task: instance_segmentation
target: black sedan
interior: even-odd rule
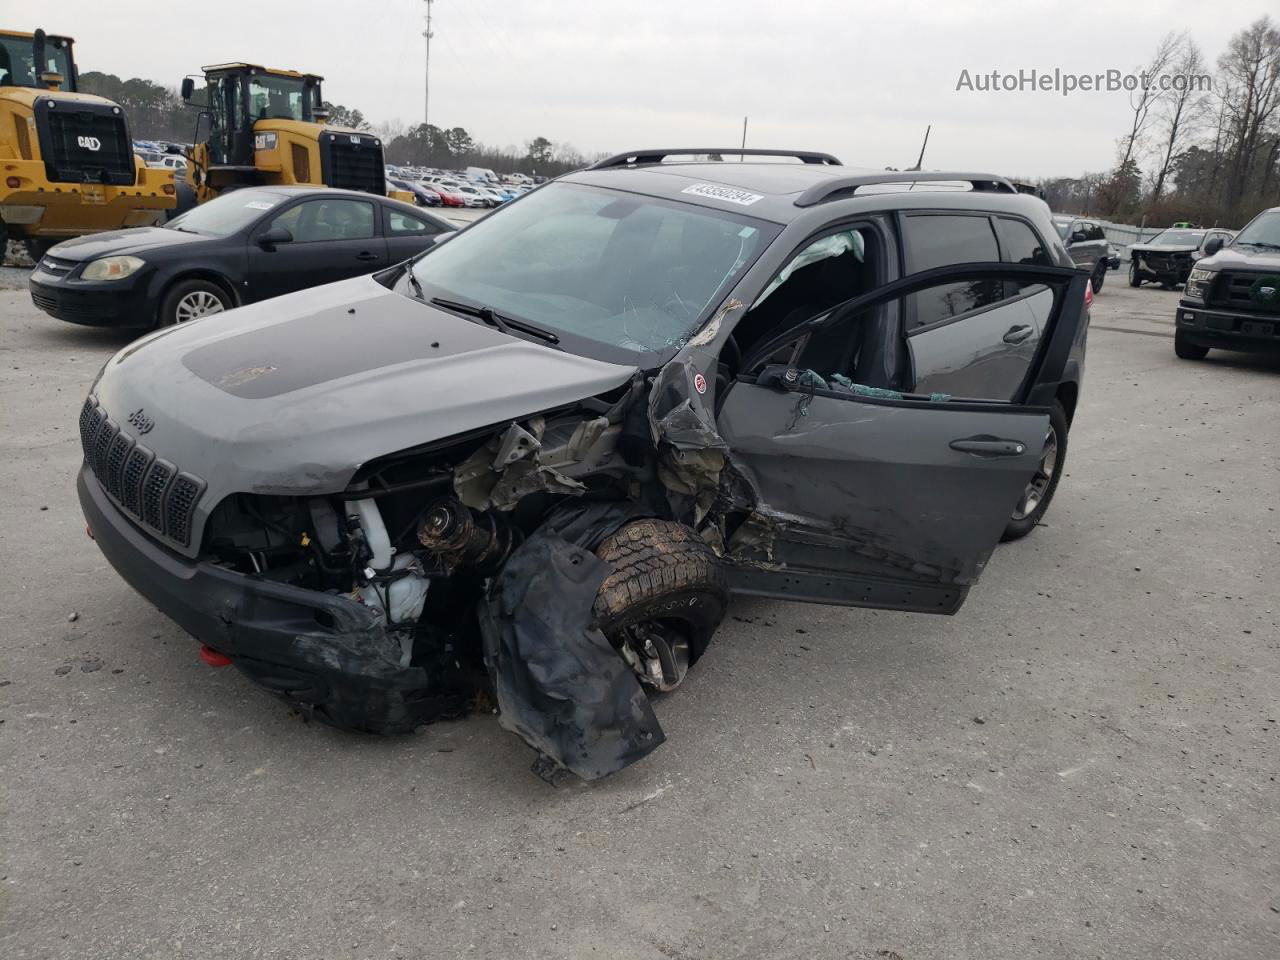
[[[286,186],[239,189],[195,208],[159,228],[135,228],[85,236],[55,245],[39,262],[29,281],[34,304],[58,319],[86,325],[144,328],[166,326],[305,288],[376,271],[416,255],[453,230],[448,222],[402,202],[346,190]]]

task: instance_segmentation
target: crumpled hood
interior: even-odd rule
[[[157,332],[123,349],[109,361],[92,392],[105,412],[140,444],[208,485],[196,510],[189,556],[195,554],[207,514],[227,495],[237,492],[303,495],[342,491],[363,463],[391,453],[568,404],[624,385],[636,369],[590,359],[513,337],[392,292],[370,277],[360,277],[287,296]]]

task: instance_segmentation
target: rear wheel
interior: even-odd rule
[[[1027,484],[1019,501],[1013,512],[1001,538],[1003,543],[1025,537],[1041,521],[1056,491],[1066,457],[1068,426],[1065,409],[1056,399],[1051,409],[1050,421],[1035,473]]]
[[[222,312],[233,305],[228,294],[212,282],[200,279],[192,279],[178,282],[165,294],[160,307],[157,326],[165,327],[187,322],[208,315]]]
[[[647,519],[630,523],[602,542],[596,553],[613,568],[598,592],[593,611],[599,627],[644,684],[660,691],[670,691],[681,683],[689,667],[703,651],[724,616],[728,594],[718,559],[705,541],[691,529],[675,522]]]
[[[1144,275],[1138,268],[1136,260],[1131,260],[1129,271],[1129,285],[1132,287],[1140,287],[1144,279]]]
[[[1198,345],[1189,341],[1181,331],[1176,331],[1175,336],[1175,354],[1178,358],[1186,360],[1203,360],[1209,351],[1208,347]]]
[[[1107,268],[1105,259],[1099,261],[1093,273],[1092,280],[1093,291],[1096,294],[1100,292],[1105,281]]]

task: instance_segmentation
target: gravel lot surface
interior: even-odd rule
[[[234,671],[205,667],[190,639],[133,593],[87,541],[74,491],[78,409],[95,371],[126,337],[56,322],[31,307],[21,271],[4,269],[0,281],[0,545],[9,590],[0,611],[0,956],[9,960],[179,958],[730,958],[1271,960],[1280,955],[1280,631],[1277,626],[1280,363],[1215,352],[1202,364],[1175,360],[1172,347],[1173,292],[1129,289],[1115,272],[1095,304],[1087,377],[1059,495],[1043,529],[999,551],[955,618],[742,600],[685,686],[657,706],[669,742],[643,762],[600,784],[549,787],[528,772],[531,751],[485,715],[386,740],[307,725]]]

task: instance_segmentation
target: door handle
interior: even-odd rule
[[[1026,449],[1025,444],[1019,441],[983,436],[968,438],[953,440],[949,445],[951,449],[985,458],[1008,457],[1022,456]]]
[[[1029,325],[1016,325],[1007,330],[1003,337],[1003,342],[1011,344],[1019,344],[1031,337],[1034,332],[1034,328]]]
[[[356,255],[357,260],[370,261],[378,259],[378,255],[376,253],[369,251],[362,251]]]

